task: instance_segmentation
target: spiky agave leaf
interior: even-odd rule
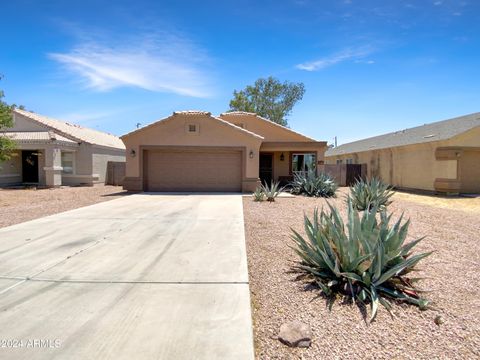
[[[413,248],[421,239],[404,244],[408,231],[409,221],[403,221],[403,215],[391,226],[391,215],[387,215],[385,210],[381,210],[379,217],[375,207],[360,216],[351,199],[347,199],[347,224],[344,223],[338,209],[328,203],[328,211],[315,209],[312,218],[304,214],[304,225],[305,237],[292,229],[293,248],[302,261],[297,265],[296,270],[313,277],[327,296],[339,292],[362,302],[371,302],[371,321],[375,318],[379,303],[391,311],[389,299],[407,302],[422,308],[429,307],[428,301],[420,297],[420,291],[415,288],[414,281],[404,277],[405,274],[415,269],[415,265],[431,253],[410,255]]]
[[[338,187],[334,180],[328,175],[324,173],[321,173],[317,175],[315,171],[313,170],[306,173],[301,172],[297,173],[294,173],[294,177],[293,181],[289,184],[291,188],[291,192],[295,194],[303,194],[310,197],[333,197]]]
[[[284,190],[284,187],[280,187],[280,186],[279,182],[275,182],[273,181],[269,184],[265,183],[261,185],[261,188],[262,192],[266,198],[266,200],[270,202],[274,202],[276,197]]]
[[[362,211],[366,210],[371,211],[375,208],[377,211],[381,211],[393,202],[389,199],[394,195],[394,192],[390,186],[379,179],[374,177],[373,179],[367,180],[361,179],[356,182],[351,189],[350,194],[354,207],[358,210]]]
[[[261,187],[257,187],[254,193],[253,194],[253,200],[257,202],[263,201],[265,196]]]

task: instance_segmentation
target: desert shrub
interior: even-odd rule
[[[315,171],[310,171],[307,173],[294,173],[294,180],[290,183],[291,189],[292,194],[304,194],[311,197],[333,197],[338,187],[334,180],[328,175],[324,173],[316,174]]]
[[[274,182],[273,180],[270,184],[264,183],[261,186],[262,193],[263,193],[266,199],[266,201],[273,202],[274,202],[276,197],[277,197],[284,188],[280,186],[279,182]]]
[[[369,180],[365,180],[361,179],[357,181],[351,189],[350,195],[352,199],[353,206],[358,210],[362,211],[374,208],[380,211],[387,207],[392,202],[390,199],[394,194],[394,192],[389,185],[376,178],[373,178]]]
[[[412,255],[412,249],[423,239],[418,239],[405,244],[410,221],[402,222],[403,215],[390,227],[391,216],[382,210],[378,216],[376,211],[359,213],[348,197],[347,204],[348,223],[344,224],[338,209],[329,204],[329,213],[315,209],[312,220],[304,215],[304,224],[306,238],[294,230],[292,236],[295,246],[292,247],[302,260],[294,269],[306,277],[315,281],[326,296],[332,296],[339,293],[352,298],[353,300],[371,304],[371,321],[375,318],[380,303],[390,311],[392,306],[390,300],[404,301],[415,305],[422,309],[427,309],[429,302],[419,295],[419,290],[413,285],[418,279],[407,277],[418,262],[431,253]]]
[[[253,197],[254,201],[259,202],[264,200],[265,195],[261,187],[257,187],[254,193],[253,192]]]

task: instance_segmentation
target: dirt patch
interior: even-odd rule
[[[480,213],[480,197],[462,197],[458,196],[452,197],[442,196],[426,195],[414,194],[403,192],[398,192],[394,195],[394,199],[404,200],[421,204],[435,207],[459,210],[469,212]]]
[[[395,319],[390,318],[386,309],[381,308],[375,322],[367,325],[361,310],[355,305],[336,302],[330,312],[317,289],[306,289],[304,284],[295,280],[295,275],[289,272],[291,264],[298,258],[290,248],[290,227],[303,231],[303,212],[310,215],[316,206],[320,207],[326,204],[326,200],[300,197],[279,199],[274,203],[258,203],[244,197],[244,208],[249,272],[253,311],[256,354],[259,359],[284,359],[379,358],[383,359],[400,358],[424,359],[437,358],[480,358],[480,292],[478,286],[478,278],[480,270],[480,224],[477,213],[469,213],[452,207],[446,208],[427,205],[419,201],[407,200],[397,195],[391,207],[395,218],[403,212],[412,222],[409,233],[409,241],[425,235],[426,239],[417,246],[418,253],[435,249],[435,253],[420,263],[420,276],[429,277],[419,284],[423,288],[434,290],[425,297],[433,301],[438,310],[419,311],[416,307],[405,305],[394,305]],[[282,323],[292,320],[299,320],[309,324],[313,332],[312,346],[307,349],[294,349],[286,347],[275,338]],[[345,189],[341,189],[338,199],[328,200],[337,205],[345,216]],[[446,322],[439,326],[433,321],[440,314]]]
[[[69,210],[117,198],[128,194],[119,186],[108,186],[99,185],[91,187],[67,187],[48,189],[0,189],[0,228]]]

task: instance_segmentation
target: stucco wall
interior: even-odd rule
[[[464,151],[461,156],[460,161],[460,170],[461,188],[463,192],[472,193],[480,193],[480,149],[476,151]]]
[[[286,151],[282,152],[278,152],[274,152],[273,163],[273,176],[274,180],[278,180],[280,176],[289,176],[290,166],[290,153]],[[282,153],[285,155],[284,156],[284,161],[281,161],[280,157]]]
[[[92,185],[96,183],[105,183],[106,171],[108,161],[125,161],[125,150],[113,149],[98,146],[85,143],[81,143],[74,153],[74,170],[73,174],[62,174],[62,185]]]
[[[245,178],[258,178],[259,151],[261,139],[252,136],[234,128],[227,124],[223,124],[216,120],[204,115],[176,115],[164,121],[152,125],[138,132],[129,135],[122,138],[126,146],[126,178],[138,178],[141,174],[140,167],[141,165],[140,146],[198,146],[245,147],[244,160],[245,165],[244,174]],[[198,134],[191,134],[186,131],[189,124],[194,124],[200,127]],[[136,157],[130,156],[131,150],[135,151]],[[253,159],[249,155],[251,150],[253,153]]]
[[[409,146],[385,149],[362,152],[337,156],[327,156],[327,164],[335,164],[337,159],[341,159],[345,164],[346,159],[353,159],[355,164],[367,164],[367,176],[370,177],[376,176],[388,183],[401,188],[407,188],[434,191],[434,183],[437,178],[453,179],[457,178],[457,160],[436,160],[435,153],[437,147],[447,146],[447,142],[431,142],[431,143],[411,145]]]
[[[445,142],[449,146],[461,146],[476,147],[480,147],[480,126],[469,131],[452,138]]]
[[[8,131],[34,131],[32,132],[41,131],[47,131],[48,129],[30,120],[22,115],[18,114],[14,112],[13,115],[14,125],[13,127],[8,129]]]
[[[19,183],[22,181],[22,157],[20,151],[15,151],[12,155],[11,159],[0,164],[0,185],[5,185]]]
[[[107,148],[92,147],[93,155],[92,153],[93,174],[98,174],[98,182],[105,183],[106,176],[107,170],[107,165],[108,161],[125,162],[125,150],[105,149]]]

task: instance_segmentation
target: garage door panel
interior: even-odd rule
[[[146,173],[147,179],[146,183],[148,191],[240,191],[242,174],[241,168],[242,164],[240,151],[223,151],[219,150],[205,151],[153,151],[148,151]]]

